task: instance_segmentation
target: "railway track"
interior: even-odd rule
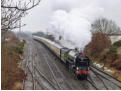
[[[40,78],[41,76],[41,80],[42,78],[44,82],[45,80],[45,83],[50,85],[50,87],[53,87],[51,88],[56,89],[55,85],[54,84],[53,85],[51,81],[47,79],[47,77],[38,70],[36,66],[35,69],[39,75]]]
[[[95,86],[97,85],[94,85],[92,80],[90,81],[91,80],[87,80],[96,90],[100,90]],[[48,61],[51,61],[56,67],[57,70],[58,68],[55,63],[51,60]],[[84,86],[82,87],[85,87],[86,90],[87,86],[85,86],[86,85],[81,83],[80,84]],[[48,57],[49,56],[47,50],[43,50],[46,51],[47,55],[45,56]],[[45,48],[47,47],[43,45]],[[61,71],[60,73],[63,75]],[[50,52],[51,52],[51,51],[50,50]],[[63,77],[64,79],[64,76]]]
[[[113,79],[114,79],[120,83],[121,83],[121,81],[120,81],[108,74],[104,72],[92,65],[91,68],[91,69],[95,69],[104,74],[112,78]],[[121,85],[120,86],[121,88]]]
[[[38,70],[38,68],[36,67],[34,62],[32,62],[32,64],[34,67],[33,67],[34,69],[33,69],[35,72],[32,73],[37,73],[33,75],[39,75],[38,78],[41,78],[41,80],[36,79],[36,81],[38,81],[39,84],[41,84],[44,87],[44,89],[49,89],[46,86],[40,83],[41,82],[43,83],[44,82],[44,84],[48,85],[48,87],[52,87],[50,89],[62,89],[62,87],[60,86],[60,84],[58,83],[57,79],[46,57],[45,57],[45,55],[43,55],[43,53],[41,53],[48,67],[49,67],[49,69],[56,83],[56,84],[52,83],[52,81],[48,80],[48,78],[44,74]],[[40,52],[38,50],[35,51]],[[34,84],[34,81],[33,84]],[[36,48],[36,47],[35,47]],[[36,76],[37,77],[37,76]]]
[[[31,65],[27,65],[26,67],[31,75],[32,78],[33,90],[36,90],[36,84],[34,83],[38,82],[37,83],[41,88],[42,89],[46,90],[49,89],[47,90],[52,89],[58,89],[54,86],[55,85],[50,82],[52,81],[50,81],[46,78],[47,77],[43,75],[45,74],[43,74],[38,70],[36,66],[32,67],[35,68],[31,70],[29,66]],[[49,86],[47,87],[41,83],[45,82],[43,83]],[[36,72],[31,71],[33,70]],[[41,79],[42,80],[39,79],[40,77]],[[35,76],[35,74],[36,74],[36,75]],[[49,87],[51,88],[48,88]]]
[[[51,75],[52,73],[53,78],[51,79],[54,79],[56,83],[55,86],[56,84],[58,88],[56,88],[61,90],[64,89],[64,90],[67,89],[73,89],[72,86],[73,88],[73,84],[68,83],[67,78],[66,79],[64,75],[58,67],[56,63],[55,63],[53,59],[49,59],[52,58],[56,59],[54,58],[56,57],[52,55],[50,56],[48,52],[49,52],[51,51],[47,51],[45,45],[42,44],[43,48],[40,47],[40,50],[36,50],[40,53],[39,54],[43,55],[41,56],[45,58],[42,60],[46,60],[43,62],[46,62],[48,69],[49,67],[50,73]]]
[[[93,73],[98,77],[96,78],[100,78],[99,79],[103,84],[107,91],[108,89],[108,88],[105,83],[100,77],[99,74],[98,74],[93,70],[92,69],[90,70],[94,72]]]
[[[49,60],[55,68],[57,72],[59,75],[59,79],[60,79],[62,80],[58,80],[59,85],[60,84],[62,90],[63,88],[64,90],[65,86],[71,89],[72,89],[72,87],[69,83],[68,85],[68,82],[65,77],[64,75],[60,70],[57,65],[54,61],[54,60],[51,59]],[[43,50],[46,52],[46,57],[49,59],[50,58],[48,53],[47,50]],[[52,66],[51,65],[51,67],[52,67]]]
[[[98,76],[100,75],[98,75],[93,71],[91,70],[96,77],[96,80],[98,80],[102,86],[103,83],[103,87],[101,88],[106,88],[104,89],[108,90],[108,88],[105,84],[103,80]],[[90,76],[89,74],[88,78],[89,77],[88,81],[90,81],[94,84],[92,85],[95,86],[98,91],[99,89],[96,85],[95,79],[94,81]]]
[[[117,81],[115,82],[111,80],[110,79],[110,78],[106,77],[102,75],[98,72],[94,70],[94,69],[98,70],[96,68],[92,67],[90,67],[91,71],[93,71],[97,77],[101,79],[103,81],[100,77],[104,78],[112,83],[121,89],[121,82],[107,74],[99,70],[97,71],[99,71],[112,78],[111,79],[113,79]],[[107,89],[109,88],[105,85],[105,86]],[[103,83],[105,84],[104,81]],[[117,82],[117,83],[116,84],[116,82]]]
[[[96,86],[94,82],[92,81],[94,80],[89,80],[87,79],[88,82],[97,90],[99,90]],[[46,48],[46,46],[44,44],[43,46]],[[83,86],[85,87],[84,83]],[[47,50],[46,53],[48,53]],[[48,56],[49,55],[45,56],[48,57]],[[55,68],[59,69],[58,68],[58,67]],[[56,64],[54,65],[56,66]],[[54,63],[54,62],[53,61],[53,63]],[[60,71],[60,73],[61,73],[61,72]],[[86,87],[87,87],[87,86],[86,85]]]
[[[36,90],[35,81],[39,84],[38,85],[42,87],[42,89],[46,89],[44,86],[43,88],[40,82],[38,78],[37,80],[37,77],[35,77],[29,67],[28,65],[27,68],[30,73],[32,77],[32,85],[33,83],[32,89],[35,90]],[[33,79],[34,79],[34,80],[33,81]]]
[[[95,84],[94,81],[91,79],[86,80],[97,90],[98,90],[100,89],[96,86],[96,82]],[[48,52],[44,50],[46,53],[43,54],[47,54],[46,56],[43,57],[46,59],[46,63],[47,63],[49,67],[52,71],[52,68],[50,68],[51,67],[47,59],[45,58],[49,56],[48,55],[47,53],[49,53]],[[102,82],[100,83],[104,83],[103,84],[107,91],[108,89],[108,88],[105,84],[103,80],[97,75],[96,74],[97,78]],[[61,90],[61,86],[57,80],[56,81],[59,86],[58,86]],[[50,59],[49,61],[50,61],[56,66],[54,63],[54,61],[53,63]],[[47,47],[43,45],[45,48]],[[56,79],[55,76],[54,78]],[[57,66],[56,68],[58,68]],[[53,73],[55,72],[51,72]],[[61,73],[61,72],[60,71],[60,73]],[[94,71],[94,73],[95,73],[95,72]],[[53,74],[53,75],[54,75],[55,74]],[[84,85],[84,84],[83,83],[83,85]]]
[[[38,86],[42,88],[41,89],[47,90],[48,88],[48,90],[51,89],[58,89],[54,86],[55,85],[50,82],[52,81],[50,81],[46,78],[47,77],[43,75],[45,74],[43,74],[39,71],[35,65],[35,54],[32,54],[32,49],[30,46],[28,50],[29,56],[27,58],[28,60],[26,62],[26,66],[28,69],[30,73],[32,78],[33,90],[36,90],[36,85],[40,85]],[[34,51],[36,51],[35,48]],[[33,44],[32,42],[31,44]],[[29,60],[30,59],[32,60]],[[32,64],[29,64],[30,63]],[[36,83],[38,84],[35,84]]]
[[[33,63],[30,57],[32,57],[31,48],[31,41],[28,42],[27,40],[28,49],[27,47],[27,56],[25,60],[26,60],[25,66],[26,64],[25,68],[26,66],[26,71],[28,71],[30,73],[32,80],[32,89],[35,89],[34,78],[33,70],[34,71],[33,69]],[[32,65],[30,66],[30,63],[32,63]],[[30,67],[31,67],[32,67],[31,69]],[[32,69],[32,71],[30,70]],[[24,72],[26,73],[28,72]]]
[[[87,80],[96,90],[100,90],[96,87],[95,83],[93,83],[93,80],[91,80],[87,79]]]
[[[45,56],[44,54],[43,56],[44,58],[46,63],[48,66],[54,79],[56,83],[59,90],[63,89],[62,88],[57,79],[55,75],[53,70],[52,69],[52,68],[49,63],[46,57]]]
[[[65,74],[64,76],[62,71],[61,73],[61,71],[56,63],[57,62],[55,62],[51,59],[49,58],[52,58],[48,56],[50,56],[47,50],[42,49],[41,51],[37,49],[36,48],[35,46],[34,51],[37,51],[34,53],[32,49],[31,50],[31,45],[28,50],[28,53],[30,53],[29,56],[27,56],[26,66],[32,77],[33,89],[34,90],[35,90],[37,89],[37,85],[39,89],[48,90],[52,89],[53,91],[53,89],[56,90],[62,90],[64,89],[65,91],[65,87],[67,89],[73,89],[73,86],[72,88],[70,83],[69,85],[67,81],[66,82]],[[46,75],[42,73],[44,71],[40,71],[39,68],[39,66],[38,68],[36,64],[35,66],[35,55],[36,55],[35,53],[39,53],[40,55],[40,52],[42,56],[44,61],[45,61],[45,64],[47,64],[47,68],[48,68],[52,77],[53,81],[51,79],[47,79],[50,78]],[[88,84],[92,85],[89,87],[92,87],[97,90],[99,90],[99,89],[96,84],[97,84],[97,83],[93,81],[92,77],[90,77],[85,81],[81,82],[77,81],[74,81],[82,85],[78,85],[80,86],[84,86],[83,89],[89,89],[89,88],[87,84]],[[108,89],[105,84],[104,81],[99,77],[102,76],[101,77],[110,81],[112,81],[108,79],[91,68],[91,69],[93,72],[97,77],[104,85],[104,86],[106,89],[107,91]],[[33,44],[35,43],[30,43]],[[44,47],[46,48],[45,45]],[[34,54],[32,54],[33,52]],[[31,59],[30,57],[31,55]],[[115,84],[114,82],[113,84]]]

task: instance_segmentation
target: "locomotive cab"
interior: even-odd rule
[[[76,77],[79,78],[87,79],[87,76],[89,68],[89,58],[81,53],[80,54],[76,56],[75,61],[75,72],[74,72]]]

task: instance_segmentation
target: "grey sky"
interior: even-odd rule
[[[102,17],[106,17],[113,20],[121,27],[121,0],[85,0],[85,3],[84,1],[83,3],[84,0],[42,0],[39,5],[28,12],[29,14],[21,21],[26,24],[27,24],[26,26],[22,28],[25,31],[31,31],[33,32],[42,30],[46,30],[48,28],[49,24],[48,22],[50,22],[54,12],[57,10],[64,10],[68,12],[72,8],[77,8],[81,5],[82,6],[87,6],[88,8],[88,4],[93,3],[91,4],[96,4],[97,7],[98,5],[98,7],[103,9]]]

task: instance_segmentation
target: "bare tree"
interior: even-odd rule
[[[19,25],[19,20],[27,14],[27,11],[38,5],[41,0],[1,0],[1,27],[2,37],[7,31],[12,30],[16,28],[18,28],[24,26],[24,24],[20,26]]]
[[[95,20],[93,24],[92,23],[92,27],[91,32],[94,33],[99,33],[97,32],[103,33],[108,35],[113,34],[117,34],[121,31],[120,28],[121,27],[118,27],[114,21],[106,19],[107,18],[103,18]]]

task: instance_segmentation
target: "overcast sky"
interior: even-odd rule
[[[23,19],[22,20],[23,23],[27,24],[26,26],[21,29],[24,31],[29,31],[33,32],[43,30],[45,30],[43,31],[47,30],[52,18],[55,12],[59,10],[64,10],[66,12],[71,12],[72,9],[76,9],[77,7],[79,9],[81,5],[82,10],[84,6],[84,9],[89,7],[89,5],[93,5],[92,10],[88,9],[88,12],[92,13],[93,12],[97,9],[96,8],[100,9],[98,13],[98,11],[95,12],[100,14],[99,15],[95,13],[90,15],[89,17],[93,17],[94,15],[95,14],[95,16],[106,17],[106,18],[114,20],[117,24],[117,25],[121,27],[121,0],[42,0],[38,6],[29,11],[27,16]],[[83,13],[82,11],[81,13]]]

